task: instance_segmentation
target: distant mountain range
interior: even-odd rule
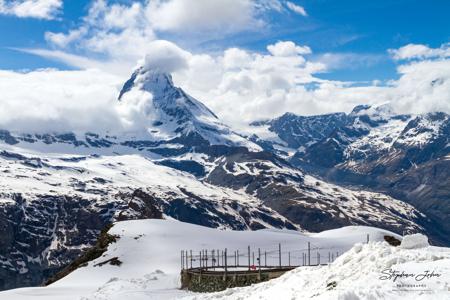
[[[64,132],[27,133],[10,131],[6,128],[0,131],[0,289],[40,284],[75,258],[94,243],[100,230],[110,223],[119,220],[159,217],[163,214],[183,221],[212,227],[240,229],[285,228],[298,230],[319,231],[349,225],[369,225],[387,229],[401,234],[405,231],[425,232],[437,243],[450,243],[442,213],[448,212],[449,178],[448,139],[449,135],[448,116],[440,113],[421,116],[397,116],[387,107],[358,107],[349,115],[342,113],[308,117],[286,114],[274,120],[252,123],[259,133],[248,137],[238,133],[222,123],[212,111],[174,85],[170,74],[138,68],[124,86],[117,101],[142,101],[141,128],[126,133]]]
[[[257,132],[268,131],[276,136],[268,139],[252,138],[267,150],[284,155],[291,164],[307,172],[339,185],[350,186],[384,193],[411,204],[429,217],[434,224],[429,233],[443,243],[449,244],[450,228],[449,218],[450,214],[450,115],[440,112],[417,115],[408,115],[396,114],[389,104],[375,106],[356,106],[350,114],[339,113],[315,116],[299,116],[289,113],[273,120],[252,123]]]

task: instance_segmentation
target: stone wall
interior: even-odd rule
[[[229,288],[246,286],[276,278],[282,275],[293,268],[288,268],[284,269],[280,269],[255,271],[235,271],[237,272],[230,271],[226,273],[225,272],[211,271],[206,271],[198,269],[184,270],[181,271],[181,288],[196,292],[210,292],[221,291]]]

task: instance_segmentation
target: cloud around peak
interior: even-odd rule
[[[145,69],[152,70],[157,70],[161,72],[168,73],[172,73],[184,69],[188,67],[188,61],[192,55],[190,53],[182,49],[173,43],[163,40],[157,40],[150,43],[149,50],[145,56],[143,63],[141,63]]]
[[[139,66],[171,73],[175,84],[205,104],[225,122],[239,130],[244,129],[251,121],[276,117],[288,112],[304,115],[319,114],[340,111],[348,112],[356,105],[390,102],[396,111],[402,113],[424,113],[434,111],[450,112],[450,60],[445,58],[435,59],[423,58],[399,63],[397,70],[399,78],[388,82],[359,85],[355,87],[352,83],[320,79],[319,74],[333,67],[319,61],[311,61],[305,53],[310,53],[310,48],[287,41],[281,41],[266,47],[273,50],[262,53],[233,47],[214,54],[190,52],[169,41],[157,40],[148,44],[152,50],[140,61]],[[43,70],[26,73],[2,71],[0,75],[0,87],[2,91],[0,119],[0,128],[33,129],[37,128],[44,129],[60,128],[70,130],[86,130],[93,128],[100,130],[124,130],[142,127],[141,121],[146,119],[146,113],[139,110],[148,111],[151,103],[151,95],[137,94],[122,103],[116,101],[120,89],[133,70],[131,65],[124,76],[111,75],[108,71],[91,70],[69,71]]]
[[[355,53],[313,53],[310,47],[286,40],[267,45],[265,49],[259,51],[234,47],[214,51],[192,50],[160,37],[161,31],[172,34],[179,33],[191,37],[190,32],[182,32],[188,28],[195,28],[206,35],[211,34],[210,29],[225,27],[224,35],[243,30],[253,22],[266,22],[264,12],[285,12],[289,2],[274,0],[253,1],[247,0],[232,0],[244,8],[239,12],[244,23],[228,24],[235,22],[235,18],[230,18],[228,8],[223,8],[224,17],[207,18],[197,21],[198,16],[184,9],[185,1],[122,2],[111,4],[104,0],[96,0],[92,4],[87,15],[68,32],[48,32],[46,36],[50,49],[20,49],[27,52],[61,61],[80,70],[68,71],[42,70],[26,73],[2,71],[0,86],[3,91],[1,100],[0,128],[60,128],[84,130],[93,126],[97,128],[137,128],[133,118],[142,119],[139,110],[144,107],[148,110],[151,95],[137,95],[117,108],[118,91],[137,65],[173,74],[174,83],[208,106],[225,122],[242,129],[251,121],[275,117],[290,112],[305,115],[344,111],[349,111],[358,104],[374,104],[388,101],[402,113],[417,113],[438,110],[450,112],[450,90],[449,43],[434,48],[424,45],[411,44],[388,51],[397,62],[398,78],[390,81],[359,82],[358,87],[350,82],[322,79],[320,74],[332,70],[377,63],[380,57]],[[154,5],[160,16],[149,17],[149,5]],[[222,13],[211,7],[211,15]],[[157,18],[164,20],[158,25],[154,23]],[[168,6],[175,11],[166,12]],[[210,7],[206,0],[204,8]],[[103,119],[96,116],[103,115],[107,116]]]

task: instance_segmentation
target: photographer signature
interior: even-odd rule
[[[391,280],[395,282],[399,279],[405,279],[412,278],[416,281],[422,281],[426,279],[439,278],[442,274],[438,273],[434,271],[425,270],[423,273],[406,273],[403,271],[399,271],[391,269],[386,269],[381,272],[383,274],[378,278],[381,280]]]

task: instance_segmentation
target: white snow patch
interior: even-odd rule
[[[358,244],[338,258],[333,264],[323,267],[300,267],[276,279],[263,283],[241,288],[236,288],[217,293],[192,295],[185,298],[190,300],[219,299],[235,300],[272,299],[339,299],[343,300],[376,299],[427,299],[432,300],[449,299],[450,265],[450,249],[433,247],[418,249],[405,249],[392,247],[385,242],[376,242],[367,244]]]
[[[427,247],[429,246],[428,239],[425,235],[417,233],[416,234],[408,235],[403,238],[400,247],[406,249],[417,249]]]
[[[29,299],[64,300],[78,299],[90,300],[107,299],[175,299],[187,296],[208,297],[180,290],[180,251],[190,249],[197,252],[202,249],[223,249],[227,247],[229,251],[237,250],[244,254],[249,244],[253,250],[258,248],[277,251],[279,242],[282,246],[282,251],[291,251],[291,253],[307,248],[308,241],[312,246],[327,249],[333,247],[333,251],[343,252],[349,249],[356,243],[365,241],[366,235],[370,234],[372,240],[379,240],[387,231],[369,227],[351,226],[315,234],[307,234],[294,231],[273,229],[254,231],[241,231],[219,230],[181,222],[172,219],[164,220],[149,219],[119,222],[109,232],[120,237],[117,242],[110,245],[104,255],[47,287],[22,288],[1,292],[0,299],[17,300]],[[107,264],[100,267],[94,265],[117,256],[122,263],[119,267]],[[310,273],[321,268],[300,267],[295,273]],[[298,264],[300,257],[290,259]],[[287,263],[287,257],[283,257],[283,264]],[[360,272],[361,265],[353,271]],[[367,256],[364,246],[361,252]],[[232,295],[240,290],[231,290]],[[267,259],[279,259],[275,256]],[[302,285],[302,281],[295,284]]]

